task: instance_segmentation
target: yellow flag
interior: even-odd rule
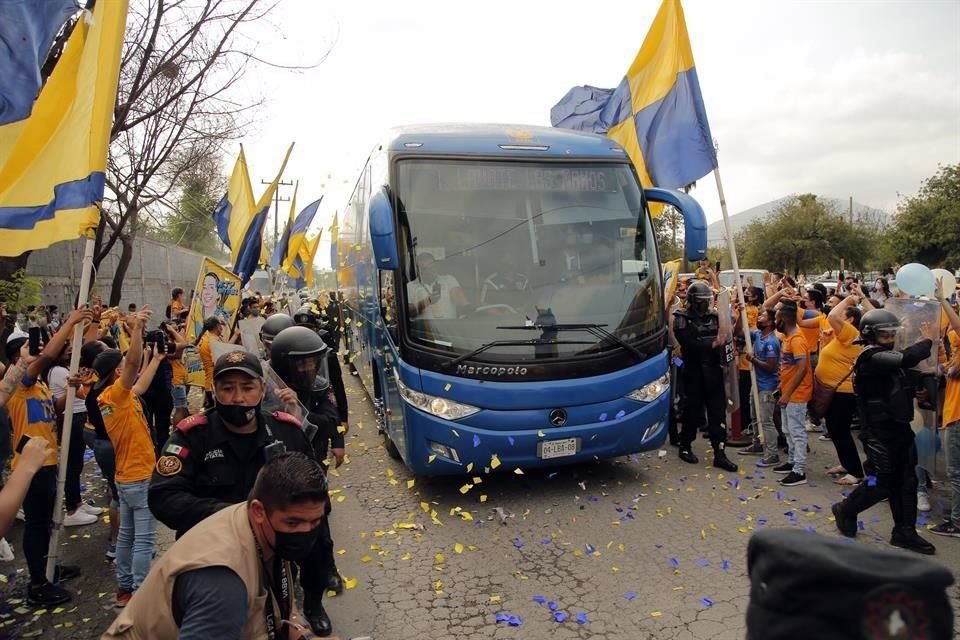
[[[0,256],[17,256],[29,250],[45,248],[56,242],[75,238],[94,229],[100,220],[97,204],[103,199],[107,155],[118,81],[128,3],[124,0],[98,1],[93,10],[84,12],[67,42],[61,57],[38,97],[28,118],[0,126]]]

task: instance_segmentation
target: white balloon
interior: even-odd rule
[[[942,279],[942,284],[944,296],[948,298],[956,292],[957,281],[954,275],[948,270],[941,268],[931,270],[936,279]]]

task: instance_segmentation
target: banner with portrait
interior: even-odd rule
[[[232,331],[238,315],[241,301],[241,279],[209,258],[204,258],[198,277],[189,312],[186,337],[189,343],[193,343],[201,333],[205,319],[214,316],[221,318]]]

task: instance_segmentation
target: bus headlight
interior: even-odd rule
[[[627,398],[641,402],[651,402],[670,390],[670,377],[669,373],[665,373],[663,376],[639,388],[632,391],[626,395]]]
[[[398,390],[402,399],[409,404],[432,415],[448,420],[458,420],[476,413],[481,410],[476,407],[410,389],[403,384],[399,376],[395,374]]]

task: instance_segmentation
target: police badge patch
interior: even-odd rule
[[[178,474],[182,469],[182,464],[179,458],[174,456],[165,455],[159,458],[156,465],[157,473],[162,476],[170,476]]]

